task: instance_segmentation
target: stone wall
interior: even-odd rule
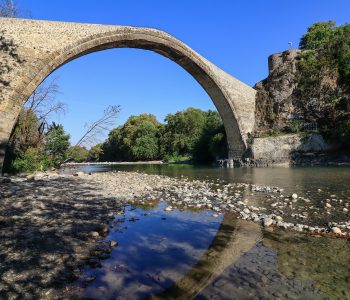
[[[251,147],[252,158],[255,160],[260,160],[272,163],[287,162],[291,161],[292,155],[296,152],[304,153],[313,152],[323,152],[331,150],[332,148],[323,138],[320,134],[292,134],[290,135],[279,136],[260,138],[254,138],[252,142]]]

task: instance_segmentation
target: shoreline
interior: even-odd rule
[[[206,165],[221,168],[230,168],[231,165],[234,168],[249,168],[292,167],[335,167],[350,167],[350,154],[340,154],[316,152],[301,153],[297,152],[288,157],[276,159],[253,159],[249,158],[241,159],[234,159],[232,164],[229,159],[221,159]],[[111,165],[173,165],[182,164],[197,165],[189,161],[169,162],[158,160],[156,161],[138,161],[134,162],[130,161],[120,162],[68,162],[61,165],[61,167],[79,166],[102,165],[110,166]]]

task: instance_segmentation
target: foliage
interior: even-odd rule
[[[103,146],[102,144],[98,144],[94,146],[88,151],[88,155],[87,160],[89,161],[96,162],[100,160],[103,154]]]
[[[89,152],[85,147],[79,146],[73,146],[69,148],[67,152],[67,158],[72,159],[76,162],[83,162],[87,161],[89,153]]]
[[[132,161],[139,160],[151,160],[158,159],[160,154],[159,149],[159,140],[160,130],[162,126],[157,120],[155,116],[150,114],[142,114],[138,116],[131,116],[123,126],[118,127],[111,131],[107,140],[102,147],[104,153],[103,157],[108,160],[128,160]]]
[[[300,56],[301,60],[298,64],[298,88],[296,95],[299,100],[297,104],[303,113],[304,121],[317,121],[321,132],[331,139],[342,143],[343,146],[350,146],[350,129],[349,125],[350,113],[350,24],[337,27],[333,21],[317,23],[308,28],[307,32],[301,39],[300,48],[304,50]]]
[[[219,157],[226,156],[227,151],[226,146],[226,136],[223,123],[219,114],[215,111],[208,110],[205,114],[205,123],[203,127],[202,132],[199,138],[196,142],[194,148],[192,152],[193,160],[196,162],[204,163],[213,161]]]
[[[24,153],[24,154],[14,160],[11,166],[11,171],[16,172],[27,172],[39,170],[45,170],[53,166],[53,161],[49,159],[46,153],[39,150],[35,148],[28,148]]]
[[[226,143],[225,132],[222,121],[218,113],[214,111],[210,111],[205,112],[198,109],[191,108],[172,114],[168,114],[164,125],[158,122],[154,115],[143,114],[130,117],[125,124],[114,129],[110,133],[107,140],[102,146],[103,154],[99,160],[120,161],[150,160],[161,159],[172,162],[177,161],[193,160],[202,163],[212,162],[218,156],[226,156]]]
[[[50,127],[46,136],[45,141],[45,150],[54,163],[56,165],[62,162],[66,159],[67,153],[67,151],[70,145],[69,141],[70,135],[65,133],[64,129],[62,125],[56,125],[54,122]]]
[[[289,128],[288,132],[293,133],[298,133],[302,131],[303,131],[304,127],[304,121],[302,120],[295,120],[288,122],[288,128]]]
[[[194,150],[194,146],[199,139],[202,133],[206,120],[206,116],[205,112],[199,109],[191,108],[186,109],[186,110],[178,112],[174,114],[168,114],[165,119],[166,123],[163,132],[161,140],[162,148],[162,154],[176,155],[185,156],[191,156]]]
[[[300,41],[299,45],[300,49],[312,49],[314,50],[323,48],[328,45],[331,41],[334,35],[334,32],[336,28],[336,22],[330,20],[326,22],[319,22],[314,24],[308,28],[307,33],[303,35]]]

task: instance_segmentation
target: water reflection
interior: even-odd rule
[[[209,211],[190,212],[177,210],[170,212],[163,211],[167,204],[161,202],[144,208],[127,206],[124,215],[116,217],[108,239],[118,240],[119,246],[112,251],[111,257],[102,262],[102,267],[98,269],[85,268],[84,277],[96,276],[95,280],[79,291],[78,295],[95,299],[140,299],[144,298],[161,299],[326,299],[349,299],[350,260],[349,262],[349,241],[338,239],[314,238],[277,231],[262,232],[260,227],[256,224],[234,218],[232,214],[216,217]],[[82,279],[77,284],[83,285]]]
[[[128,299],[136,299],[143,298],[149,295],[158,293],[171,286],[183,276],[198,260],[208,248],[220,226],[223,217],[214,218],[210,212],[195,213],[189,212],[176,212],[168,213],[164,212],[165,203],[160,203],[156,208],[145,210],[138,208],[126,207],[125,215],[117,217],[115,221],[115,226],[107,238],[117,240],[119,245],[111,254],[110,258],[102,262],[102,268],[98,269],[87,268],[84,273],[85,277],[96,275],[97,279],[84,290],[83,295],[99,299],[115,299],[116,297]]]

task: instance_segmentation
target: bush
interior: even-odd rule
[[[53,163],[48,157],[45,153],[41,153],[37,149],[33,148],[29,148],[23,155],[22,157],[17,158],[12,162],[11,169],[12,172],[30,172],[38,170],[43,171],[53,166]]]

